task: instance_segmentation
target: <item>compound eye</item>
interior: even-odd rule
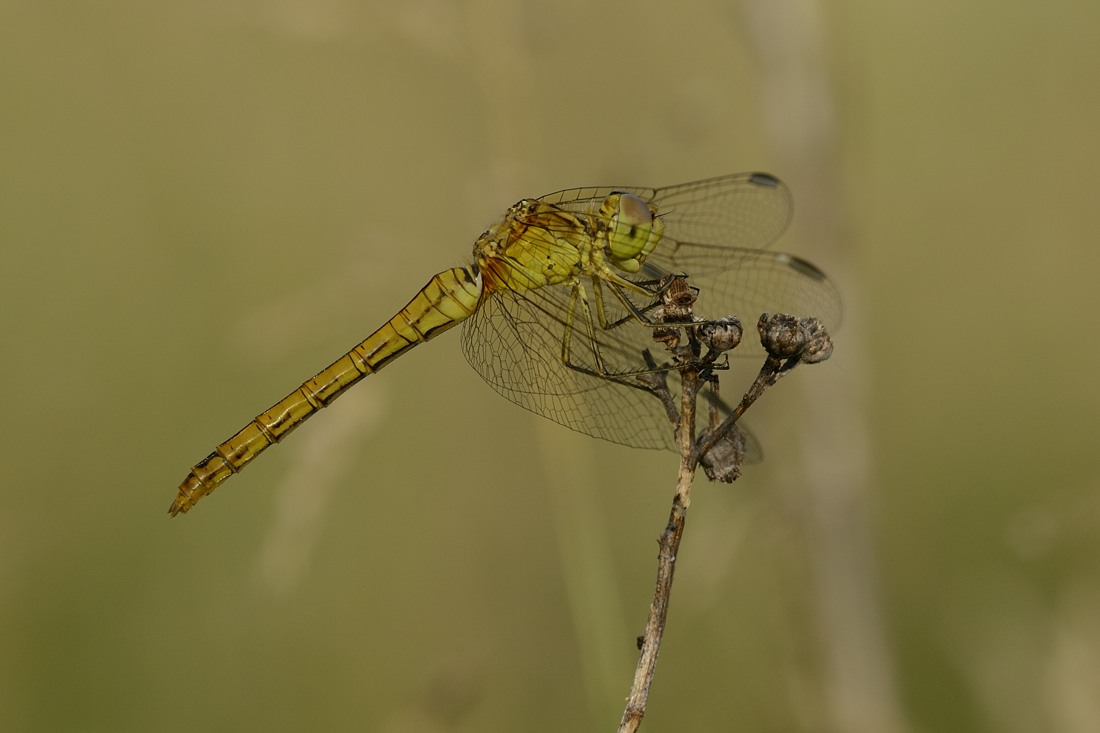
[[[613,195],[618,197],[608,235],[611,259],[621,268],[631,272],[637,272],[645,258],[652,250],[661,235],[661,227],[648,203],[633,194],[622,193]]]

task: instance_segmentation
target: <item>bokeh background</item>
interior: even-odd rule
[[[779,246],[815,261],[838,281],[847,310],[832,362],[794,374],[752,411],[752,424],[769,457],[732,487],[697,483],[645,731],[1100,731],[1100,384],[1096,343],[1100,169],[1100,4],[1086,0],[1048,2],[582,2],[274,0],[266,2],[6,1],[0,5],[0,382],[5,426],[0,451],[0,726],[4,731],[612,730],[629,686],[676,472],[676,457],[594,442],[500,400],[462,360],[457,334],[446,334],[365,382],[182,519],[164,513],[190,464],[387,319],[435,272],[467,261],[472,240],[516,198],[587,184],[661,185],[742,170],[770,170],[796,194],[796,223]]]

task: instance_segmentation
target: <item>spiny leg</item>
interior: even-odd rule
[[[666,372],[677,368],[674,364],[667,362],[658,366],[647,365],[639,368],[614,371],[607,367],[607,362],[600,348],[599,332],[612,330],[627,322],[639,323],[647,328],[655,328],[663,325],[652,320],[628,301],[629,307],[638,315],[629,315],[615,322],[608,322],[602,296],[602,280],[594,277],[592,281],[594,298],[596,306],[596,319],[593,318],[588,296],[583,283],[578,280],[571,291],[567,307],[566,319],[561,358],[566,367],[583,374],[613,381],[636,388],[649,389],[636,378],[656,372]],[[593,367],[573,362],[573,335],[578,325],[578,319],[584,326],[585,334],[592,351]],[[646,359],[648,350],[640,350],[638,357]]]

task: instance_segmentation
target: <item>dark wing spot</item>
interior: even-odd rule
[[[779,187],[781,185],[779,180],[770,174],[762,172],[756,172],[751,175],[749,179],[751,182],[757,185],[773,188]]]
[[[820,281],[824,281],[828,278],[823,271],[808,261],[792,255],[788,255],[788,263],[791,268],[797,272],[812,279]]]

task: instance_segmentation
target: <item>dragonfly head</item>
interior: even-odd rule
[[[662,237],[664,225],[661,219],[657,218],[655,207],[637,196],[627,193],[615,193],[607,197],[601,206],[600,213],[608,219],[608,242],[609,256],[613,264],[625,271],[634,273],[640,270],[646,258],[653,250]]]

